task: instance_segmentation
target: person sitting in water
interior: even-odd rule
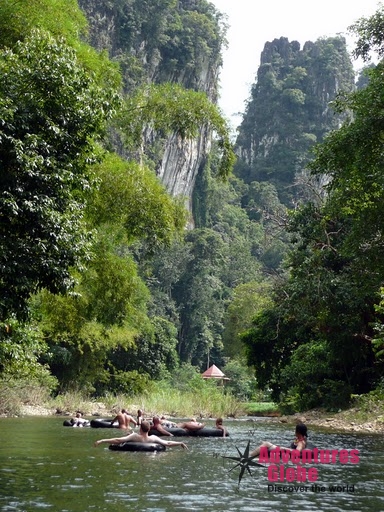
[[[177,427],[192,431],[197,431],[202,429],[206,425],[203,423],[197,422],[195,418],[191,418],[191,420],[177,424]]]
[[[173,434],[172,434],[165,429],[159,417],[158,416],[154,416],[152,420],[152,423],[151,430],[155,430],[159,432],[161,434],[167,436],[173,436]]]
[[[75,417],[71,418],[70,422],[73,428],[74,427],[84,427],[89,425],[90,424],[89,420],[86,419],[82,417],[82,413],[79,411],[77,411]]]
[[[221,430],[222,432],[222,437],[224,437],[228,436],[228,432],[225,426],[223,426],[223,419],[220,417],[216,419],[215,426],[216,428]]]
[[[102,439],[95,441],[94,446],[96,447],[104,443],[117,445],[122,443],[129,442],[152,443],[157,443],[168,447],[175,446],[180,446],[184,449],[188,449],[187,445],[183,442],[171,441],[167,441],[155,435],[149,435],[150,425],[147,421],[143,421],[140,426],[139,433],[132,433],[126,436],[122,437],[106,439]]]
[[[131,430],[130,423],[134,424],[136,427],[137,423],[134,419],[126,410],[127,409],[121,409],[121,410],[111,422],[112,425],[116,420],[118,422],[119,426],[118,428],[122,429]]]
[[[142,422],[143,420],[144,422],[144,418],[142,410],[139,409],[137,412],[137,425],[140,426]]]
[[[289,448],[279,446],[281,447],[279,448],[288,451],[296,450],[301,451],[306,448],[307,444],[307,429],[306,424],[300,423],[296,425],[295,434],[295,440],[291,444]],[[263,442],[260,446],[253,450],[249,455],[251,457],[255,457],[260,454],[261,448],[265,447],[269,450],[276,449],[278,445],[275,445],[269,442]]]

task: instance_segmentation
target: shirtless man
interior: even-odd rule
[[[152,420],[152,430],[156,430],[157,431],[161,434],[165,436],[173,436],[173,434],[172,434],[165,429],[162,425],[162,423],[159,417],[158,416],[154,416]]]
[[[135,421],[131,415],[130,416],[126,410],[127,409],[122,409],[111,422],[112,425],[116,420],[119,424],[119,427],[117,428],[122,429],[131,430],[130,423],[133,423],[135,427],[138,423]]]
[[[203,423],[197,422],[195,418],[191,418],[191,420],[186,422],[184,422],[177,424],[177,427],[192,431],[196,431],[201,429],[204,428],[205,424]]]
[[[220,417],[216,419],[215,426],[218,429],[222,431],[222,437],[226,437],[228,434],[226,427],[223,424],[223,419]]]
[[[180,446],[185,449],[188,449],[186,444],[182,442],[172,441],[166,441],[155,435],[149,435],[150,425],[147,421],[143,421],[140,426],[139,433],[132,433],[126,436],[117,438],[103,439],[97,440],[94,444],[95,447],[103,443],[116,445],[127,442],[157,443],[166,446]]]

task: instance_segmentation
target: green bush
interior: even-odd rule
[[[243,364],[239,360],[233,359],[226,364],[223,370],[225,374],[230,380],[225,383],[225,390],[231,392],[236,397],[241,400],[248,401],[256,392],[256,381],[249,368]]]
[[[282,370],[280,379],[284,386],[281,392],[280,401],[281,410],[285,413],[290,413],[308,410],[317,407],[323,407],[329,410],[337,409],[346,407],[350,401],[352,389],[346,382],[334,377],[334,372],[331,364],[329,348],[325,341],[319,340],[304,344],[299,346],[294,352],[288,365]]]

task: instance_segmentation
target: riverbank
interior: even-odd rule
[[[384,415],[381,407],[378,407],[377,411],[372,413],[367,416],[365,413],[361,414],[361,411],[354,407],[347,410],[336,413],[331,413],[320,410],[313,410],[298,414],[276,418],[278,422],[294,424],[300,421],[307,424],[308,427],[314,426],[324,428],[328,430],[351,432],[372,433],[384,433]]]
[[[368,415],[355,407],[347,410],[334,413],[330,413],[326,411],[317,409],[296,414],[276,417],[274,415],[270,417],[271,421],[283,423],[295,424],[299,421],[305,422],[309,427],[314,426],[330,430],[350,432],[373,433],[384,433],[384,417],[383,410],[384,404],[380,404]],[[24,416],[48,416],[52,415],[61,416],[67,416],[73,414],[73,411],[69,411],[41,406],[31,405],[23,405],[19,415]],[[102,402],[91,402],[82,407],[82,411],[85,416],[104,417],[109,417],[115,414],[115,409],[111,409]],[[148,417],[155,413],[148,412]],[[132,415],[136,408],[132,408]]]

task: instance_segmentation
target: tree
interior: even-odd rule
[[[355,48],[352,54],[357,58],[361,57],[365,61],[369,61],[371,58],[371,53],[376,52],[381,59],[384,55],[384,39],[383,35],[384,31],[384,11],[382,6],[379,6],[379,8],[374,15],[368,18],[362,18],[348,28],[350,32],[351,32],[358,36]]]
[[[92,181],[89,165],[98,158],[97,139],[103,133],[107,119],[113,114],[117,98],[112,90],[102,90],[77,62],[74,51],[48,34],[37,30],[16,45],[13,50],[0,51],[0,70],[2,77],[0,89],[0,163],[2,170],[0,181],[0,259],[1,263],[0,286],[0,314],[3,319],[10,315],[25,316],[30,294],[44,287],[54,292],[67,290],[71,284],[70,267],[77,265],[86,254],[89,236],[82,223],[83,198]]]
[[[153,380],[158,380],[166,378],[178,365],[179,360],[176,348],[177,344],[177,331],[176,327],[166,320],[158,317],[154,317],[144,330],[137,336],[135,346],[124,350],[120,348],[112,351],[110,355],[110,366],[112,369],[112,375],[116,373],[123,372],[137,371],[141,374],[146,374]]]
[[[30,0],[27,2],[6,0],[0,4],[0,44],[1,48],[12,47],[19,41],[22,41],[27,36],[37,27],[44,31],[50,32],[53,37],[66,37],[67,44],[79,46],[80,43],[79,36],[86,34],[87,22],[85,16],[79,8],[76,0]]]
[[[235,160],[235,156],[229,136],[229,128],[226,121],[215,104],[210,101],[205,93],[186,89],[176,84],[166,83],[158,85],[144,86],[128,97],[120,119],[120,126],[125,134],[125,143],[132,148],[140,148],[144,140],[144,129],[152,129],[159,134],[166,135],[175,133],[182,138],[194,138],[203,127],[207,126],[216,133],[218,138],[217,143],[221,156],[218,173],[219,177],[226,178],[232,170]]]
[[[123,244],[130,246],[136,242],[140,242],[146,254],[153,254],[162,247],[168,247],[175,238],[183,232],[187,222],[187,214],[183,202],[180,198],[172,198],[156,176],[149,168],[134,161],[127,161],[112,153],[108,153],[105,157],[103,162],[95,166],[94,170],[98,177],[99,185],[89,198],[87,208],[87,218],[91,226],[103,230],[103,226],[108,226],[108,231],[121,237],[124,231],[124,240],[114,240],[119,245]]]
[[[219,234],[210,229],[196,229],[186,234],[186,242],[189,247],[191,257],[187,260],[185,270],[179,281],[174,287],[173,296],[180,310],[179,353],[181,360],[200,366],[205,362],[209,353],[213,356],[221,353],[222,349],[221,333],[223,328],[223,318],[226,296],[225,288],[220,277],[225,261],[223,254],[224,244]]]
[[[351,393],[369,392],[378,382],[381,376],[380,343],[380,325],[382,321],[382,310],[379,302],[379,293],[384,277],[384,267],[382,257],[384,230],[382,154],[383,150],[382,130],[383,92],[383,62],[369,71],[369,81],[364,88],[348,95],[339,96],[332,107],[347,119],[341,128],[330,133],[316,149],[314,160],[308,165],[315,177],[327,176],[326,195],[323,201],[310,203],[299,208],[291,217],[290,230],[294,247],[288,260],[290,274],[288,280],[282,285],[269,314],[256,319],[253,328],[247,333],[244,341],[248,344],[250,359],[265,382],[276,382],[276,389],[294,406],[303,407],[302,397],[311,393],[311,405],[340,406],[347,404]],[[376,28],[380,34],[381,19],[378,15]],[[339,398],[331,404],[328,395]],[[284,358],[279,355],[279,348],[284,348]],[[313,391],[313,383],[318,383],[317,392]],[[374,42],[383,44],[384,40],[380,37]]]
[[[258,282],[253,281],[242,284],[236,287],[233,292],[233,297],[226,311],[225,318],[225,328],[223,334],[224,347],[226,355],[233,357],[239,357],[244,355],[245,349],[240,337],[241,333],[249,329],[252,325],[252,321],[257,314],[271,304],[271,300],[269,296],[272,284],[264,281]]]

